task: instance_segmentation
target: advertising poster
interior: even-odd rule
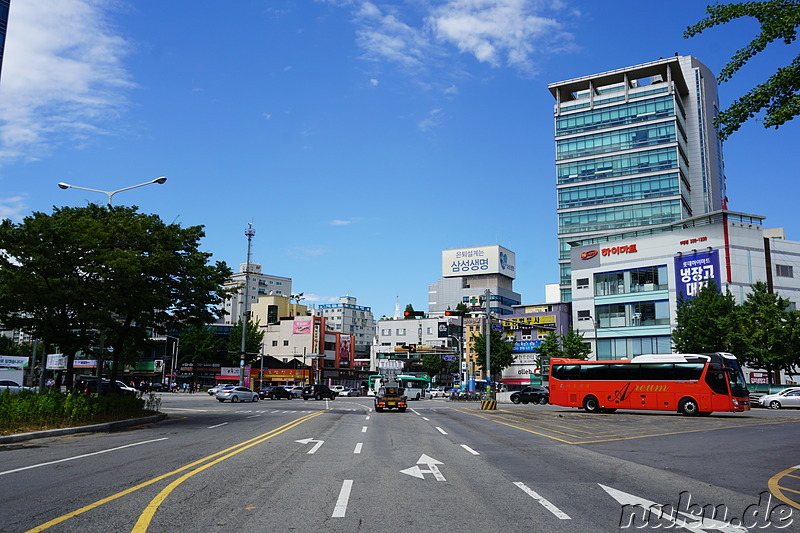
[[[719,253],[717,249],[708,251],[679,255],[674,258],[676,285],[676,293],[686,299],[692,298],[698,294],[700,290],[708,284],[709,280],[714,280],[719,289],[721,285],[721,276],[719,262]]]

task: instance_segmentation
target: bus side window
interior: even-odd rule
[[[706,376],[706,381],[713,391],[720,394],[728,394],[727,386],[723,371],[709,370]]]

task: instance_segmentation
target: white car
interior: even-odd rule
[[[126,391],[134,395],[138,394],[140,391],[137,389],[126,384],[122,381],[118,380],[115,382],[118,388],[124,391]]]
[[[214,395],[221,390],[227,388],[231,388],[235,386],[233,385],[217,385],[208,389],[208,394],[213,396]]]
[[[248,401],[253,402],[257,402],[260,400],[258,393],[246,387],[238,386],[234,386],[236,387],[224,388],[216,393],[215,397],[220,402],[230,401],[232,403],[243,402]]]
[[[12,380],[0,380],[0,393],[7,390],[11,394],[13,394],[25,390],[32,390],[31,388],[22,386],[18,383]]]
[[[334,385],[330,386],[330,389],[341,395],[341,394],[346,388],[345,386],[341,385]]]
[[[779,409],[783,407],[787,407],[800,408],[800,388],[796,387],[792,387],[783,390],[779,393],[762,396],[759,400],[759,404],[764,407],[768,407],[772,409]]]
[[[432,398],[444,398],[448,397],[448,393],[445,389],[441,388],[433,388],[428,391],[427,396],[427,397]]]

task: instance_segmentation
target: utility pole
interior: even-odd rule
[[[239,386],[245,386],[245,366],[246,344],[247,327],[249,323],[249,314],[247,310],[249,302],[249,267],[251,260],[251,241],[256,232],[252,227],[252,223],[248,223],[248,228],[244,231],[248,241],[247,252],[247,259],[245,267],[245,283],[244,298],[241,315],[242,332],[241,341],[240,364],[240,373]]]
[[[486,321],[485,332],[486,348],[485,346],[486,354],[486,367],[487,387],[491,387],[492,383],[491,378],[491,331],[490,308],[490,299],[491,291],[487,288],[485,291]]]

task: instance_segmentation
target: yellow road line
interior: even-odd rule
[[[788,475],[797,470],[800,469],[800,466],[794,466],[779,473],[768,480],[768,487],[771,493],[777,498],[791,506],[800,509],[800,503],[790,499],[781,492],[785,490],[793,492],[798,492],[787,488],[781,487],[778,483],[781,478]],[[793,474],[792,477],[796,477]]]
[[[130,488],[61,516],[47,522],[27,531],[26,533],[38,533],[67,520],[141,489],[174,475],[194,467],[212,459],[235,450],[246,446],[248,448],[253,445],[268,439],[282,432],[323,413],[323,410],[318,413],[310,414],[272,430],[268,432],[193,462],[168,473],[159,476]]]
[[[586,444],[626,440],[683,434],[688,433],[714,431],[728,429],[732,429],[757,425],[769,425],[782,424],[796,422],[796,420],[791,420],[755,423],[744,423],[713,428],[688,429],[668,432],[620,437],[599,439],[572,441],[565,440],[551,435],[530,430],[511,424],[497,420],[497,416],[484,416],[477,414],[472,410],[467,409],[450,408],[457,411],[524,431],[569,444]],[[553,433],[557,433],[576,438],[581,438],[574,435],[570,435],[556,430],[548,430]]]

